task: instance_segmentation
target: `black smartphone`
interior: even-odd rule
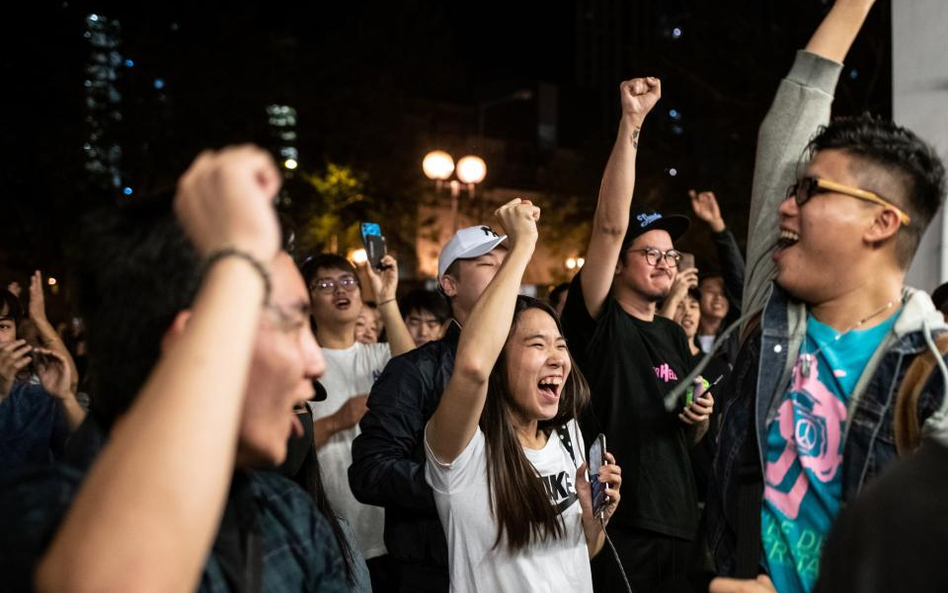
[[[377,270],[383,269],[381,262],[382,258],[386,255],[387,251],[385,239],[381,231],[379,224],[370,222],[362,222],[361,227],[362,240],[366,253],[368,263]]]
[[[604,435],[600,433],[593,442],[590,448],[588,457],[589,461],[588,469],[589,473],[592,497],[593,516],[602,518],[606,503],[606,492],[605,494],[606,483],[599,480],[600,469],[605,463],[604,455],[606,451],[606,439]]]

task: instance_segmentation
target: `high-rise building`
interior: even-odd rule
[[[117,138],[117,127],[122,121],[122,96],[117,85],[120,69],[123,64],[123,58],[119,50],[121,39],[121,23],[94,12],[85,17],[85,36],[91,47],[86,65],[85,91],[87,138],[83,148],[86,154],[85,168],[99,185],[108,189],[120,189],[123,185],[121,168],[122,150]],[[126,187],[125,194],[130,193]]]
[[[291,170],[296,168],[298,164],[298,151],[296,146],[297,136],[296,128],[297,124],[297,114],[296,109],[288,105],[272,104],[266,108],[271,135],[271,142],[273,143],[280,162],[286,169]]]

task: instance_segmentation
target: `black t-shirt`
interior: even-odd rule
[[[700,375],[711,383],[721,378],[712,391],[712,395],[715,400],[708,431],[700,442],[691,449],[691,465],[695,480],[697,495],[700,502],[705,502],[710,484],[714,456],[716,452],[721,410],[723,410],[723,402],[720,396],[731,370],[725,359],[726,353],[719,353],[710,359]],[[704,352],[692,356],[691,369],[696,366],[705,358]]]
[[[948,448],[934,441],[925,441],[918,452],[886,469],[876,482],[868,486],[851,507],[843,511],[837,520],[823,548],[819,577],[813,593],[887,593],[948,591],[948,571],[945,567],[948,544]]]
[[[587,444],[600,432],[606,435],[608,449],[624,469],[621,502],[612,521],[627,528],[639,528],[688,539],[693,538],[698,521],[695,483],[689,461],[690,440],[686,425],[677,418],[678,410],[669,414],[664,407],[663,398],[691,369],[692,359],[684,332],[673,321],[657,316],[649,323],[627,314],[610,294],[596,320],[590,316],[585,305],[578,274],[570,287],[562,318],[569,348],[592,388],[592,404],[580,422]]]

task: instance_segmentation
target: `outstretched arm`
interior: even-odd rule
[[[244,392],[265,291],[261,273],[241,257],[225,257],[209,268],[185,326],[166,348],[129,411],[115,424],[108,442],[81,487],[35,574],[38,591],[184,591],[196,588],[221,517],[234,464]],[[279,230],[272,204],[281,178],[269,154],[257,148],[243,147],[200,155],[179,182],[175,205],[179,219],[200,253],[205,256],[227,247],[240,249],[267,267],[274,260],[279,244]]]
[[[502,206],[496,213],[508,235],[510,249],[500,269],[477,302],[461,333],[453,373],[438,407],[427,425],[426,441],[439,461],[449,463],[456,459],[475,435],[486,398],[488,380],[492,369],[506,342],[511,325],[521,280],[534,251],[537,238],[536,224],[541,211],[530,202],[515,199]]]
[[[712,240],[716,247],[718,262],[723,280],[725,293],[734,317],[740,316],[745,264],[743,256],[732,233],[727,229],[714,192],[689,190],[692,208],[696,216],[707,224],[712,232]]]
[[[831,106],[842,62],[875,0],[838,0],[812,37],[805,50],[798,53],[791,71],[781,82],[770,110],[760,126],[748,228],[747,265],[742,303],[744,312],[751,313],[761,310],[769,294],[770,281],[775,277],[775,265],[771,259],[779,234],[777,211],[787,189],[795,180],[798,164],[807,144],[819,127],[829,121]]]
[[[875,0],[837,0],[833,7],[821,23],[809,41],[805,49],[808,52],[838,63],[842,63],[856,38]]]
[[[622,115],[615,144],[603,174],[593,225],[592,234],[586,254],[586,263],[581,275],[582,290],[588,312],[594,318],[598,315],[610,291],[623,240],[629,223],[629,216],[635,180],[635,164],[641,127],[647,114],[660,98],[661,92],[660,81],[655,77],[633,79],[620,84]]]

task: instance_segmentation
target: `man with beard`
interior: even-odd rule
[[[642,122],[660,97],[660,81],[655,78],[639,78],[620,84],[622,113],[617,140],[603,176],[585,268],[572,281],[562,317],[570,347],[592,388],[592,405],[581,425],[587,442],[592,442],[600,432],[605,434],[608,448],[620,463],[632,469],[625,486],[632,492],[610,522],[610,534],[635,591],[652,592],[660,583],[683,573],[698,522],[695,486],[687,450],[705,434],[713,402],[709,396],[670,413],[665,410],[662,398],[690,371],[692,357],[682,329],[671,320],[656,315],[656,304],[668,295],[682,255],[672,245],[689,227],[688,218],[641,209],[630,210],[634,183],[636,154]],[[597,591],[616,591],[624,588],[620,572],[612,556],[602,555],[593,562],[594,585]]]

